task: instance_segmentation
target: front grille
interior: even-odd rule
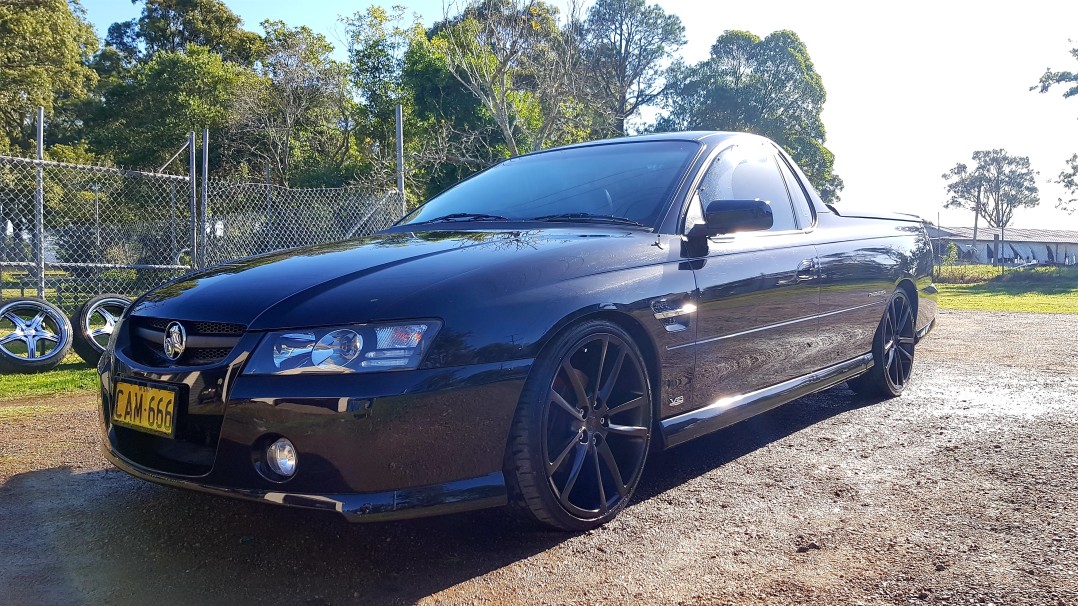
[[[209,335],[242,336],[247,327],[241,324],[200,321],[195,321],[191,322],[182,322],[188,334]],[[152,328],[164,331],[172,321],[168,319],[154,318],[133,318],[144,322]]]
[[[215,364],[222,361],[229,355],[244,333],[246,327],[240,324],[200,321],[181,321],[187,334],[187,347],[178,360],[170,360],[164,353],[163,344],[166,327],[174,320],[163,318],[132,316],[127,324],[130,340],[130,355],[135,361],[149,366],[162,367],[197,366]]]

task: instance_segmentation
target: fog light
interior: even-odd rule
[[[271,444],[267,450],[267,463],[272,471],[284,477],[290,477],[295,473],[297,466],[297,456],[296,451],[292,443],[287,438],[280,438]]]

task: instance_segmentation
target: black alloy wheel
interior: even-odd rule
[[[650,444],[652,428],[652,396],[643,358],[630,335],[614,323],[591,320],[570,329],[540,356],[525,387],[514,424],[507,461],[507,475],[526,509],[539,521],[562,530],[579,531],[596,527],[612,519],[626,504],[639,481]]]
[[[34,297],[22,297],[0,302],[0,371],[23,373],[46,371],[59,365],[70,349],[72,329],[68,319],[59,308],[41,299]]]
[[[916,341],[914,312],[908,296],[902,288],[896,290],[889,301],[873,340],[873,367],[869,372],[847,382],[851,389],[861,394],[886,398],[895,397],[903,393],[912,373]]]
[[[100,358],[107,348],[110,339],[122,315],[131,302],[130,298],[117,294],[103,294],[86,301],[70,319],[74,331],[73,340],[73,348],[89,365],[96,365]]]

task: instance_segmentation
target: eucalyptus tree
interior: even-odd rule
[[[826,133],[821,115],[826,97],[825,88],[804,44],[794,32],[782,29],[762,39],[746,31],[727,31],[715,41],[709,58],[696,65],[675,64],[670,73],[670,88],[666,96],[668,112],[655,125],[660,130],[712,129],[753,132],[770,138],[785,148],[799,164],[826,201],[836,201],[843,182],[833,171],[834,156],[825,145]]]
[[[1078,207],[1078,154],[1074,154],[1068,160],[1064,169],[1053,182],[1062,185],[1066,193],[1064,197],[1059,197],[1056,207],[1072,214]],[[1045,93],[1058,85],[1064,87],[1063,98],[1078,96],[1078,72],[1065,70],[1055,71],[1049,68],[1045,72],[1038,83],[1029,89]],[[1069,52],[1078,61],[1078,46]]]
[[[1056,207],[1072,215],[1078,208],[1078,154],[1074,154],[1067,161],[1065,169],[1061,171],[1057,178],[1054,182],[1063,186],[1066,194],[1058,199]]]
[[[337,173],[352,152],[353,110],[352,91],[349,85],[347,66],[330,58],[334,48],[324,37],[305,26],[292,28],[279,21],[266,20],[262,24],[264,32],[255,68],[258,78],[248,78],[246,85],[237,89],[231,102],[232,118],[232,146],[243,155],[269,166],[275,181],[285,186],[293,184],[297,166],[321,173]]]
[[[1040,201],[1035,178],[1038,173],[1032,169],[1028,157],[1011,155],[1003,149],[973,151],[973,169],[960,162],[941,177],[948,182],[947,191],[950,197],[944,205],[948,208],[963,208],[971,211],[984,220],[992,227],[1007,227],[1017,209],[1036,207]]]
[[[640,108],[656,102],[666,89],[665,71],[677,52],[685,43],[684,27],[678,15],[668,14],[658,5],[647,5],[645,0],[597,0],[588,10],[584,28],[584,53],[589,76],[597,90],[597,100],[612,118],[612,130],[619,134],[626,134],[626,120],[639,112]]]
[[[562,20],[556,8],[539,0],[473,0],[459,16],[449,17],[434,28],[436,32],[431,41],[443,57],[448,71],[479,101],[497,127],[510,155],[585,139],[590,135],[589,108],[584,97],[582,77],[583,61],[580,52],[580,25],[571,6],[568,17]]]

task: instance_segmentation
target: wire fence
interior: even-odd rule
[[[0,300],[32,295],[41,296],[69,311],[90,297],[107,292],[134,296],[196,268],[256,254],[366,235],[390,226],[401,214],[402,204],[398,192],[374,193],[359,187],[327,189],[292,189],[262,184],[206,180],[201,184],[191,177],[0,156]]]

